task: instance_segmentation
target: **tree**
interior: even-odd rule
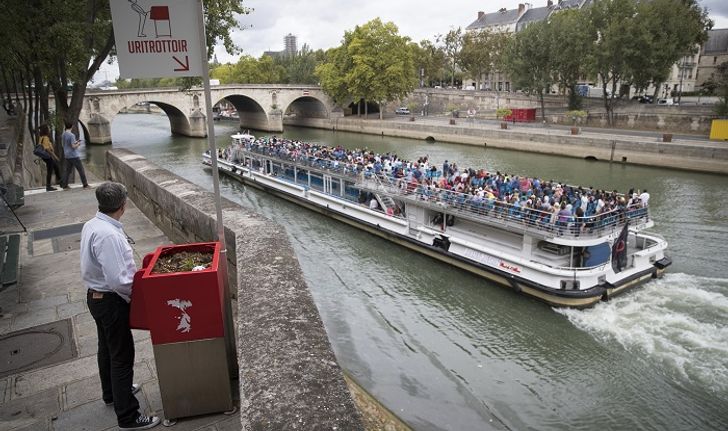
[[[460,27],[456,29],[452,29],[443,37],[440,35],[436,36],[436,43],[441,41],[444,43],[443,50],[448,61],[448,66],[451,77],[451,86],[455,86],[455,74],[460,62],[460,57],[462,45],[463,44],[462,31]]]
[[[357,26],[352,32],[346,32],[342,46],[331,50],[327,54],[327,60],[315,70],[321,81],[322,89],[339,103],[346,100],[363,101],[376,101],[380,106],[380,119],[382,115],[382,105],[386,102],[402,98],[415,88],[417,80],[412,50],[407,37],[399,36],[397,27],[391,22],[383,23],[377,18],[361,26]]]
[[[275,63],[279,65],[283,68],[283,79],[282,83],[297,84],[315,84],[319,82],[315,74],[315,69],[320,60],[324,59],[324,54],[322,50],[312,51],[305,43],[301,50],[290,56],[281,56],[274,59]]]
[[[637,16],[636,3],[632,0],[600,0],[592,5],[587,12],[593,25],[591,39],[593,43],[591,52],[592,64],[592,72],[601,80],[603,91],[603,99],[609,126],[614,125],[614,99],[617,93],[617,87],[618,83],[630,77],[631,65],[641,61],[640,57],[650,55],[642,50],[645,48],[643,23]]]
[[[599,0],[588,9],[587,13],[593,25],[591,39],[593,43],[590,55],[592,71],[600,79],[604,91],[603,98],[609,126],[614,124],[614,100],[618,93],[618,85],[623,82],[632,83],[639,87],[646,86],[648,78],[657,88],[666,79],[673,65],[683,56],[696,52],[700,44],[707,40],[707,30],[713,25],[707,16],[707,12],[699,7],[695,0],[658,0],[638,3],[634,0]]]
[[[697,53],[701,45],[707,41],[708,31],[712,26],[713,22],[709,19],[707,9],[702,9],[695,0],[653,0],[649,2],[641,2],[637,4],[637,15],[647,33],[644,37],[645,51],[650,54],[637,58],[630,68],[633,84],[639,89],[647,88],[648,84],[653,84],[655,88],[655,100],[661,84],[667,80],[674,64],[682,57]]]
[[[716,115],[723,118],[728,117],[728,61],[725,61],[717,66],[716,70],[716,74],[714,78],[711,78],[715,84],[715,89],[719,98],[719,100],[714,109]]]
[[[489,73],[493,66],[493,54],[495,50],[494,43],[494,38],[498,36],[486,30],[467,33],[463,37],[463,42],[460,55],[461,63],[464,72],[474,79],[476,83],[475,87],[480,88],[481,81],[483,76]]]
[[[504,64],[512,79],[514,87],[518,88],[530,95],[537,95],[540,101],[542,117],[545,121],[545,108],[544,95],[553,83],[554,68],[551,60],[553,44],[551,40],[553,27],[546,20],[528,25],[523,31],[516,33],[507,48],[504,60]]]
[[[579,10],[572,9],[570,10],[560,11],[552,15],[548,24],[551,29],[551,45],[549,49],[553,65],[555,82],[564,90],[568,92],[569,99],[568,104],[570,110],[580,109],[581,102],[575,86],[583,76],[587,74],[590,60],[590,54],[592,46],[591,31],[591,26],[588,15]]]
[[[428,86],[432,86],[434,82],[441,83],[445,75],[446,61],[445,54],[441,47],[436,46],[434,43],[428,40],[422,40],[419,44],[412,46],[416,69],[417,71],[424,70],[424,80]]]
[[[319,79],[322,90],[332,98],[336,104],[342,106],[354,100],[349,88],[347,77],[347,71],[353,67],[353,59],[349,54],[347,48],[348,43],[351,37],[351,33],[347,31],[341,46],[329,49],[326,53],[325,61],[317,66],[315,70],[315,74]]]
[[[9,43],[0,51],[3,75],[6,81],[5,88],[23,89],[23,106],[28,116],[28,126],[34,134],[34,126],[49,119],[48,97],[50,92],[55,96],[55,118],[60,122],[66,120],[74,124],[78,121],[88,83],[104,61],[113,59],[114,38],[108,0],[31,0],[4,3],[3,13],[0,17],[0,37]],[[230,36],[231,29],[240,27],[234,14],[246,14],[250,11],[242,5],[242,0],[208,0],[204,2],[205,10],[208,53],[212,53],[212,47],[219,39],[229,52],[237,51]],[[63,127],[56,128],[56,137],[60,136]],[[58,41],[63,41],[63,46],[59,48]]]

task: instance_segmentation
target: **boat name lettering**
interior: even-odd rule
[[[467,247],[464,253],[464,256],[473,260],[484,264],[493,267],[497,267],[501,261],[494,257],[484,253],[468,248]]]
[[[521,268],[515,265],[511,265],[501,260],[499,266],[504,269],[511,271],[515,273],[521,273]]]

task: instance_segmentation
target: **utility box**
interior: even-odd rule
[[[163,246],[144,258],[143,268],[136,272],[132,290],[130,324],[132,328],[150,330],[163,406],[166,418],[172,419],[233,410],[230,365],[230,335],[226,329],[227,312],[224,279],[224,275],[220,269],[220,242]],[[208,268],[195,271],[156,273],[152,271],[160,257],[176,254],[185,251],[213,252],[212,262]]]
[[[711,125],[710,140],[728,140],[728,120],[724,120],[714,119]]]

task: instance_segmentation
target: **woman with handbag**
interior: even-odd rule
[[[51,181],[52,173],[54,173],[58,182],[61,181],[60,171],[58,163],[59,159],[55,153],[53,145],[50,138],[50,132],[47,124],[42,124],[39,129],[39,144],[42,148],[47,153],[48,157],[41,157],[46,164],[47,171],[46,176],[46,191],[55,191],[57,189],[51,185]]]

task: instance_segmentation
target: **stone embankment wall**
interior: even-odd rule
[[[545,134],[537,129],[517,130],[504,130],[459,126],[457,122],[466,122],[458,119],[455,125],[437,124],[428,124],[413,122],[366,120],[349,117],[329,120],[313,119],[298,119],[289,123],[295,125],[378,135],[422,139],[432,138],[439,141],[507,149],[580,158],[593,158],[597,160],[673,168],[723,174],[728,174],[728,146],[719,142],[700,142],[688,141],[667,143],[659,142],[654,138],[639,139],[629,136],[587,134],[570,136],[569,131],[554,129]]]
[[[708,136],[712,120],[715,116],[711,105],[701,105],[669,106],[649,104],[641,104],[636,101],[616,100],[615,105],[615,127],[627,129],[661,131]],[[487,91],[463,91],[435,89],[416,89],[406,98],[385,108],[390,113],[399,106],[416,105],[420,107],[427,101],[429,114],[440,114],[448,112],[450,108],[458,109],[463,113],[475,108],[480,118],[495,118],[495,109],[500,108],[537,108],[537,118],[541,119],[540,104],[537,97],[531,97],[521,93],[514,93]],[[562,96],[548,95],[545,99],[546,122],[557,124],[570,124],[571,120],[562,115],[567,111],[566,98]],[[583,98],[583,108],[589,115],[581,125],[593,127],[606,127],[607,122],[602,99],[597,98]],[[421,108],[414,110],[418,113]]]
[[[283,227],[223,198],[223,216],[230,269],[236,271],[238,312],[236,325],[241,402],[241,415],[253,430],[299,429],[304,430],[362,430],[361,421],[332,350],[321,319],[304,279],[300,266]],[[157,166],[131,151],[119,149],[107,152],[107,177],[126,185],[131,199],[139,209],[176,243],[210,241],[216,238],[215,203],[213,194]]]

